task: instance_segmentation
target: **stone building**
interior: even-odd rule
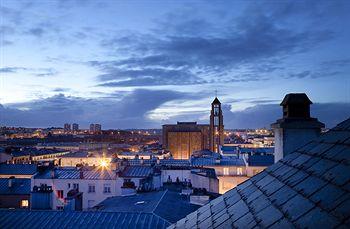
[[[189,159],[193,151],[203,150],[209,148],[209,125],[202,125],[195,122],[177,122],[177,124],[169,125],[163,125],[163,148],[167,149],[171,152],[174,159]]]

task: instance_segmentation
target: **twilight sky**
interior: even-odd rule
[[[215,96],[215,89],[223,105],[225,128],[244,128],[267,127],[283,114],[279,103],[287,92],[305,92],[313,102],[312,114],[330,127],[350,116],[350,1],[241,1],[132,1],[90,0],[0,0],[0,125],[38,127],[61,126],[66,122],[76,122],[86,128],[90,122],[102,123],[103,128],[160,128],[161,124],[182,121],[208,122],[210,104]]]

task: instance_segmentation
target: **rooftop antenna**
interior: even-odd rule
[[[217,90],[215,90],[215,97],[217,97]]]

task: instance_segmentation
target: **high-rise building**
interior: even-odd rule
[[[101,125],[102,124],[95,124],[95,131],[98,132],[102,130]]]
[[[78,131],[79,129],[79,124],[75,123],[73,123],[72,126],[72,130],[74,131]]]
[[[212,105],[211,113],[210,118],[210,134],[209,132],[210,149],[211,151],[219,153],[220,149],[220,146],[224,144],[224,130],[223,119],[223,115],[221,107],[221,103],[216,96],[215,98],[211,105]]]
[[[102,130],[101,125],[102,124],[90,124],[90,132],[100,132]]]
[[[174,159],[189,159],[194,151],[202,150],[205,149],[209,149],[209,125],[201,125],[194,122],[177,122],[177,124],[167,125],[163,125],[162,136],[163,134],[163,148],[167,149],[171,152]]]
[[[71,131],[71,124],[67,123],[65,123],[64,126],[64,131],[67,132]]]
[[[95,132],[95,124],[90,124],[90,129],[89,127],[90,131],[91,132]]]

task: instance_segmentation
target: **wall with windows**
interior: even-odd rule
[[[83,209],[85,210],[92,207],[101,202],[107,198],[113,196],[117,196],[121,195],[121,182],[117,182],[117,180],[99,180],[77,179],[34,179],[34,185],[40,186],[42,184],[46,184],[53,187],[53,192],[52,205],[54,210],[63,208],[65,204],[65,199],[69,191],[73,189],[77,189],[81,192],[83,192]]]

